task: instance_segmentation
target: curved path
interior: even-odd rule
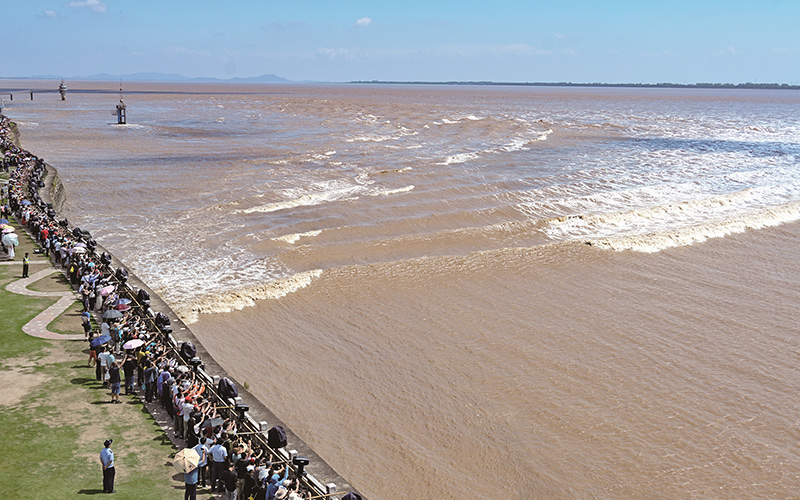
[[[47,325],[69,308],[78,298],[76,293],[72,291],[60,292],[41,292],[28,289],[27,286],[59,270],[49,267],[30,275],[28,278],[22,278],[7,284],[6,290],[16,294],[39,297],[59,297],[58,301],[43,311],[22,327],[23,332],[34,337],[51,340],[84,340],[86,336],[79,334],[61,334],[49,331]]]

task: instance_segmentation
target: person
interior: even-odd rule
[[[111,391],[111,402],[114,403],[119,404],[122,402],[119,399],[120,390],[121,386],[120,369],[119,363],[112,361],[108,368],[109,374],[109,384]]]
[[[89,333],[91,330],[91,315],[88,310],[81,313],[82,324],[85,334],[85,339],[89,341]]]
[[[97,355],[96,376],[98,381],[102,381],[104,386],[106,384],[105,380],[107,369],[107,363],[108,353],[104,344],[100,346],[97,346],[98,353]]]
[[[152,402],[154,398],[155,394],[156,380],[156,369],[152,363],[148,360],[145,360],[146,366],[144,372],[145,392],[146,402]]]
[[[288,476],[288,467],[282,467],[279,463],[274,470],[274,474],[270,477],[268,486],[267,487],[267,500],[274,500],[276,494],[278,490],[283,484],[286,480]],[[281,469],[284,469],[284,475],[282,479],[279,476]]]
[[[196,500],[196,493],[199,474],[201,470],[201,466],[199,465],[190,471],[184,473],[185,487],[185,495],[184,500]],[[201,446],[193,448],[200,456],[200,463],[203,463],[206,459],[206,451]]]
[[[87,340],[89,341],[90,345],[88,364],[90,367],[96,364],[96,374],[97,380],[100,380],[100,369],[99,362],[97,358],[97,346],[92,346],[91,343],[95,336],[94,332],[89,331]]]
[[[112,439],[109,439],[104,442],[104,448],[100,453],[100,459],[103,471],[103,493],[113,493],[117,491],[114,488],[115,466],[113,449],[111,449]]]
[[[228,454],[224,446],[222,446],[222,438],[216,440],[216,444],[213,445],[210,450],[211,454],[211,491],[213,492],[217,490],[217,483],[223,471],[225,470],[225,466]],[[219,487],[219,492],[224,488],[220,482]]]
[[[254,465],[247,465],[247,472],[244,479],[244,483],[241,492],[241,498],[248,499],[255,495],[256,489],[256,480],[255,478],[256,474]]]
[[[187,395],[181,403],[181,413],[183,421],[183,437],[185,441],[188,441],[191,433],[191,427],[194,425],[191,421],[191,415],[194,408],[194,404],[192,402],[192,398]]]
[[[211,440],[205,440],[197,444],[194,448],[201,457],[198,465],[199,475],[199,481],[204,488],[206,487],[207,467],[210,454],[209,450],[212,443]]]
[[[223,472],[220,479],[222,484],[224,485],[222,489],[223,493],[223,498],[226,500],[237,500],[237,488],[238,480],[234,465],[232,462],[228,467],[228,469]]]
[[[28,278],[29,276],[29,267],[30,261],[28,252],[25,252],[23,259],[23,265],[22,278]]]
[[[125,395],[135,394],[134,375],[135,370],[136,366],[134,355],[130,353],[126,353],[125,360],[123,364],[123,370],[125,377]]]

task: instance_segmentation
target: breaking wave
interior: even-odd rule
[[[282,241],[287,243],[292,244],[296,243],[300,238],[307,237],[311,237],[318,236],[323,231],[319,230],[315,230],[302,233],[295,233],[272,238],[272,240],[278,241]]]
[[[713,238],[720,238],[733,234],[742,233],[749,229],[754,230],[777,226],[786,223],[800,220],[800,201],[782,206],[763,210],[750,214],[737,217],[719,222],[712,222],[678,229],[671,232],[603,238],[599,239],[586,241],[586,243],[596,247],[619,251],[630,250],[651,253],[674,247],[685,246],[701,243]]]
[[[210,293],[193,299],[191,303],[176,307],[175,310],[187,324],[195,323],[201,314],[210,314],[230,312],[252,306],[259,300],[278,299],[308,286],[322,274],[322,270],[317,269],[300,273],[265,284],[247,287],[237,290]]]

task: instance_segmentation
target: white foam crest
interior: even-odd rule
[[[780,225],[786,223],[800,220],[800,203],[794,202],[783,206],[767,209],[719,222],[711,222],[694,226],[681,228],[667,233],[653,233],[642,235],[633,235],[592,240],[586,241],[593,246],[618,251],[630,250],[640,252],[653,253],[669,248],[691,245],[704,242],[713,238],[719,238],[734,234],[743,233],[749,229],[756,230]]]
[[[628,210],[612,212],[561,217],[551,220],[544,230],[547,235],[554,239],[598,238],[659,232],[669,232],[677,228],[702,223],[710,218],[723,219],[751,211],[754,203],[763,199],[759,189],[749,188],[734,193],[674,203],[661,204]],[[625,192],[609,193],[617,198],[612,205],[610,198],[605,200],[607,205],[621,207],[630,206],[631,197],[641,200],[648,196],[658,196],[653,187]]]
[[[176,312],[189,324],[196,322],[201,314],[210,314],[231,312],[255,305],[256,301],[278,299],[295,292],[310,285],[313,280],[321,276],[323,270],[317,269],[299,273],[264,284],[246,287],[241,289],[210,293],[194,299],[190,302],[176,307]]]
[[[478,152],[470,152],[468,153],[461,153],[453,155],[447,157],[443,162],[437,163],[437,165],[448,165],[464,163],[471,160],[478,158],[481,154]]]
[[[402,193],[409,192],[416,188],[413,184],[400,188],[381,191],[375,193],[371,193],[372,196],[385,196]]]
[[[129,129],[133,129],[140,130],[150,129],[151,127],[145,125],[130,123],[122,124],[112,123],[111,126],[115,128]]]
[[[521,136],[512,138],[507,144],[488,148],[483,150],[465,153],[460,153],[453,155],[447,157],[443,162],[437,163],[437,165],[447,165],[463,163],[477,158],[485,154],[493,154],[513,152],[523,150],[527,150],[526,146],[534,142],[543,141],[552,133],[552,129],[540,133],[537,137],[533,138]]]
[[[267,213],[305,206],[313,206],[335,201],[341,201],[350,200],[365,188],[361,185],[354,185],[346,181],[336,180],[314,184],[302,189],[284,189],[281,193],[289,199],[270,203],[261,206],[253,207],[236,211],[235,213]]]
[[[369,134],[352,137],[347,139],[346,138],[345,142],[353,143],[354,142],[382,142],[394,140],[397,138],[389,135]]]
[[[307,237],[314,237],[319,235],[323,231],[319,230],[313,230],[308,232],[300,233],[295,233],[272,238],[272,240],[278,241],[282,241],[287,243],[292,244],[296,243],[300,238]]]

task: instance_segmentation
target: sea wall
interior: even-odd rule
[[[150,295],[150,313],[157,311],[166,314],[169,318],[172,331],[167,337],[170,344],[176,349],[184,342],[191,342],[195,347],[202,364],[197,370],[197,375],[213,388],[221,378],[228,378],[236,383],[239,394],[239,398],[223,401],[230,407],[229,412],[234,413],[233,408],[238,404],[245,404],[249,407],[239,428],[239,435],[246,434],[254,440],[262,441],[266,446],[268,429],[277,425],[282,426],[286,432],[288,445],[284,448],[271,450],[290,464],[293,457],[309,458],[309,464],[306,468],[306,484],[318,492],[316,498],[336,498],[349,491],[355,491],[352,486],[274,414],[265,404],[250,393],[237,381],[231,377],[223,367],[219,365],[186,325],[163,299],[156,294],[146,283],[133,273],[99,242],[95,251],[98,255],[105,252],[112,256],[111,268],[124,268],[129,272],[126,285],[134,296],[138,289],[145,289]],[[67,189],[61,180],[57,169],[49,164],[45,164],[44,188],[38,191],[44,203],[51,203],[57,213],[61,210],[67,198]],[[15,131],[18,144],[20,135]]]

